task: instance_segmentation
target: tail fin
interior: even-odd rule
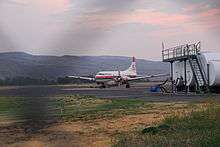
[[[125,71],[131,75],[137,75],[136,66],[136,60],[134,56],[132,59],[132,62],[130,66],[130,67]]]

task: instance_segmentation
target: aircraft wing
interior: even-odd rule
[[[142,76],[138,76],[134,78],[129,78],[128,81],[138,80],[151,78],[158,77],[162,77],[169,76],[169,74],[158,74],[156,75],[152,75]]]
[[[91,81],[95,81],[95,78],[88,77],[74,76],[67,76],[70,78],[79,79]]]

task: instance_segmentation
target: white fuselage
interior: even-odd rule
[[[125,71],[119,71],[121,72],[117,71],[105,71],[97,73],[95,77],[97,83],[98,82],[102,82],[116,79],[116,78],[120,77],[124,80],[129,80],[127,79],[136,77],[136,74],[130,74]]]
[[[137,75],[136,69],[136,65],[135,58],[133,58],[133,60],[130,66],[127,70],[121,71],[103,71],[96,74],[95,79],[96,83],[99,84],[103,84],[105,83],[109,85],[122,84],[126,84],[129,79],[131,78],[135,78]]]

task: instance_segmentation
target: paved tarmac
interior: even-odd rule
[[[149,90],[149,86],[142,86],[138,85],[138,86],[133,85],[130,89],[127,89],[123,87],[115,87],[103,89],[95,88],[77,88],[74,86],[34,86],[12,87],[1,87],[0,90],[0,97],[4,96],[23,97],[39,98],[43,98],[45,97],[50,98],[54,96],[61,95],[84,95],[95,96],[99,98],[133,98],[131,99],[139,98],[144,99],[148,101],[205,101],[209,98],[211,97],[220,100],[220,95],[216,94],[202,95],[203,94],[198,95],[193,93],[189,94],[173,94],[151,93]]]

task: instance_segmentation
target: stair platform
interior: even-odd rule
[[[196,43],[198,44],[191,44],[189,45],[187,44],[175,47],[168,49],[166,49],[162,50],[162,56],[163,62],[172,62],[180,60],[185,60],[189,58],[193,58],[200,53],[200,43]]]

